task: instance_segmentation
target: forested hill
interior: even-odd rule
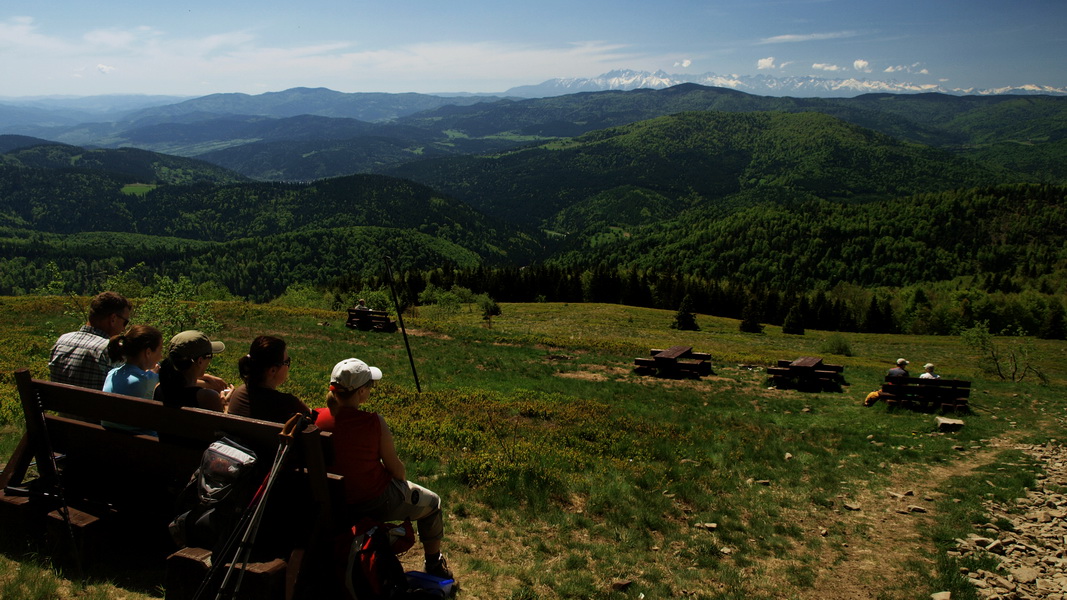
[[[0,166],[53,170],[61,172],[77,172],[106,174],[133,182],[151,184],[227,183],[247,181],[247,177],[205,161],[162,154],[134,148],[104,149],[88,149],[22,136],[0,135]]]
[[[499,155],[443,159],[413,163],[391,170],[391,174],[419,181],[450,194],[491,215],[528,226],[541,225],[564,228],[566,233],[583,232],[633,221],[614,204],[618,194],[628,194],[637,189],[666,200],[657,203],[656,218],[668,217],[694,205],[711,204],[719,206],[768,200],[815,198],[850,202],[884,200],[917,193],[1027,180],[1020,174],[957,157],[945,151],[903,142],[820,113],[750,113],[688,112],[589,133],[573,139],[539,145]]]
[[[807,290],[847,283],[865,287],[895,287],[953,281],[985,282],[977,286],[994,292],[1027,289],[1063,294],[1067,287],[1067,186],[1019,184],[928,193],[865,204],[846,204],[817,199],[757,203],[713,218],[701,206],[686,210],[678,218],[649,225],[614,228],[614,233],[579,237],[574,250],[560,254],[549,263],[566,269],[619,265],[650,273],[671,273],[713,280],[728,280],[781,289]]]
[[[414,230],[459,244],[489,258],[524,260],[535,250],[531,239],[491,221],[464,204],[444,197],[427,187],[407,181],[376,175],[360,175],[320,181],[312,184],[243,183],[222,185],[161,186],[141,194],[123,193],[127,178],[108,174],[0,167],[0,223],[27,230],[51,233],[71,233],[100,231],[123,232],[218,242],[247,237],[260,238],[297,231],[372,226]],[[510,257],[509,249],[520,256]]]
[[[109,277],[135,268],[137,278],[150,282],[153,274],[188,275],[198,282],[220,283],[236,293],[258,300],[268,300],[295,283],[322,283],[382,269],[381,256],[392,255],[400,268],[471,267],[484,264],[525,263],[541,251],[534,238],[490,219],[463,204],[416,183],[378,175],[358,175],[302,184],[250,183],[163,185],[131,193],[129,185],[137,181],[130,175],[99,171],[0,166],[0,294],[31,292],[58,276],[47,269],[52,262],[71,292],[97,289]]]

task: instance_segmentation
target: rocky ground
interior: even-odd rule
[[[965,540],[959,540],[954,555],[963,556],[974,553],[993,553],[1001,564],[1000,574],[982,570],[964,573],[975,586],[978,597],[984,599],[1025,600],[1030,599],[1067,600],[1067,522],[1064,518],[1067,514],[1067,446],[1050,443],[1038,446],[1025,445],[1018,448],[1045,464],[1045,473],[1039,476],[1036,489],[1030,490],[1025,498],[1016,499],[1016,506],[1003,506],[989,502],[986,507],[991,517],[982,534],[973,534]],[[994,523],[1011,522],[1010,527],[997,527]]]

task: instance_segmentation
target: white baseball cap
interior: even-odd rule
[[[370,366],[360,359],[350,358],[337,363],[332,370],[330,381],[331,386],[335,386],[345,391],[351,391],[361,387],[371,380],[380,380],[382,376],[382,371],[376,367]]]

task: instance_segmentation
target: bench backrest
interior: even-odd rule
[[[348,317],[350,320],[355,319],[369,319],[373,318],[378,319],[387,319],[389,315],[388,311],[370,310],[348,309]]]
[[[898,377],[886,376],[882,387],[883,391],[896,394],[906,393],[923,394],[934,396],[952,396],[965,399],[970,393],[970,382],[964,380],[944,379],[925,379],[917,377]]]

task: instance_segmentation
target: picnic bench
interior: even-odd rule
[[[666,349],[650,349],[651,358],[636,358],[634,362],[636,371],[640,373],[655,373],[662,377],[689,377],[698,378],[712,373],[710,359],[710,354],[694,352],[691,346],[676,345]]]
[[[840,391],[844,381],[843,374],[844,366],[823,363],[822,357],[799,357],[794,360],[779,360],[776,367],[768,367],[767,371],[775,387],[803,390],[835,390]]]
[[[26,368],[14,373],[25,419],[25,433],[0,474],[0,522],[6,541],[23,540],[23,549],[50,556],[60,565],[90,567],[108,560],[128,572],[132,569],[165,571],[166,600],[191,599],[211,564],[211,549],[175,547],[166,526],[176,516],[175,497],[199,465],[204,448],[224,434],[256,452],[259,463],[269,466],[283,440],[280,424],[194,408],[173,409],[153,401],[34,379]],[[343,515],[343,477],[327,472],[327,458],[331,456],[330,435],[311,425],[287,438],[289,458],[270,494],[250,564],[246,566],[240,597],[282,600],[302,586],[316,586],[315,581],[332,579],[312,571],[329,563],[328,558],[297,560],[305,554],[324,550],[343,523],[334,518]],[[160,436],[140,435],[99,425],[100,420],[156,431]]]
[[[396,321],[391,319],[386,311],[355,309],[348,309],[348,318],[346,322],[347,327],[365,331],[394,332],[398,329]]]
[[[917,410],[930,411],[935,410],[961,412],[969,410],[970,381],[947,379],[926,379],[915,377],[892,377],[888,376],[884,379],[878,399],[883,400],[891,407],[901,406]]]

